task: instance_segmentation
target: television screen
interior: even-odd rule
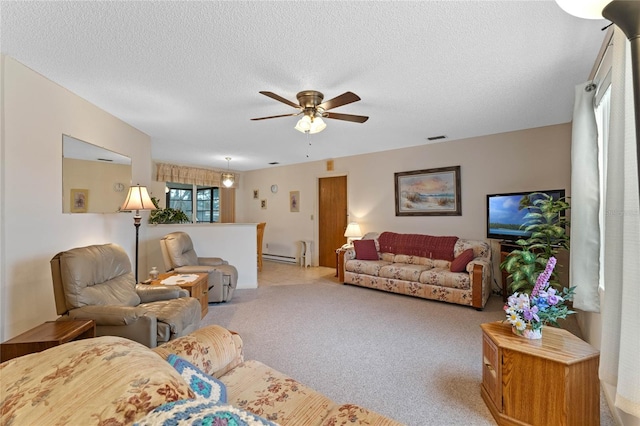
[[[524,230],[525,216],[529,211],[526,209],[519,210],[520,201],[524,197],[534,193],[544,193],[551,196],[555,199],[559,199],[565,197],[565,190],[559,190],[531,191],[512,193],[500,194],[487,194],[487,238],[514,241],[523,238],[528,238],[529,234]]]

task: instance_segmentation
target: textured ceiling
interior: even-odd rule
[[[226,156],[232,157],[231,170],[265,169],[269,163],[291,164],[426,144],[429,136],[445,135],[451,140],[569,122],[573,111],[573,86],[587,79],[604,37],[605,20],[582,20],[564,13],[553,0],[515,1],[328,2],[191,2],[0,2],[1,51],[151,136],[153,160],[226,169]],[[309,137],[293,129],[298,116],[251,122],[250,118],[296,112],[293,108],[257,93],[262,90],[271,91],[295,102],[297,91],[320,90],[328,100],[348,90],[357,93],[363,100],[331,111],[370,116],[365,124],[327,120],[327,130]]]

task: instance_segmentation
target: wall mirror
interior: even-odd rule
[[[63,184],[62,213],[110,213],[117,212],[124,200],[132,180],[131,159],[123,155],[77,139],[67,135],[62,136],[63,151],[62,180]]]

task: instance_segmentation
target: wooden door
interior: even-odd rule
[[[334,268],[336,267],[336,249],[342,246],[346,241],[344,234],[347,224],[347,184],[346,176],[337,176],[339,177],[319,178],[319,216],[318,220],[319,230],[319,240],[318,247],[319,265]]]

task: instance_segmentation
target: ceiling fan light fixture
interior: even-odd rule
[[[228,164],[228,168],[227,172],[223,172],[221,175],[222,184],[227,188],[231,187],[234,184],[235,180],[235,175],[229,171],[229,163],[231,159],[230,157],[226,157],[225,159],[227,160]]]
[[[311,122],[311,127],[309,133],[312,134],[318,133],[322,131],[327,127],[325,122],[324,121],[320,116],[316,116]]]
[[[299,131],[303,133],[306,133],[311,131],[312,122],[311,119],[308,115],[304,115],[297,123],[295,127],[294,128]]]

